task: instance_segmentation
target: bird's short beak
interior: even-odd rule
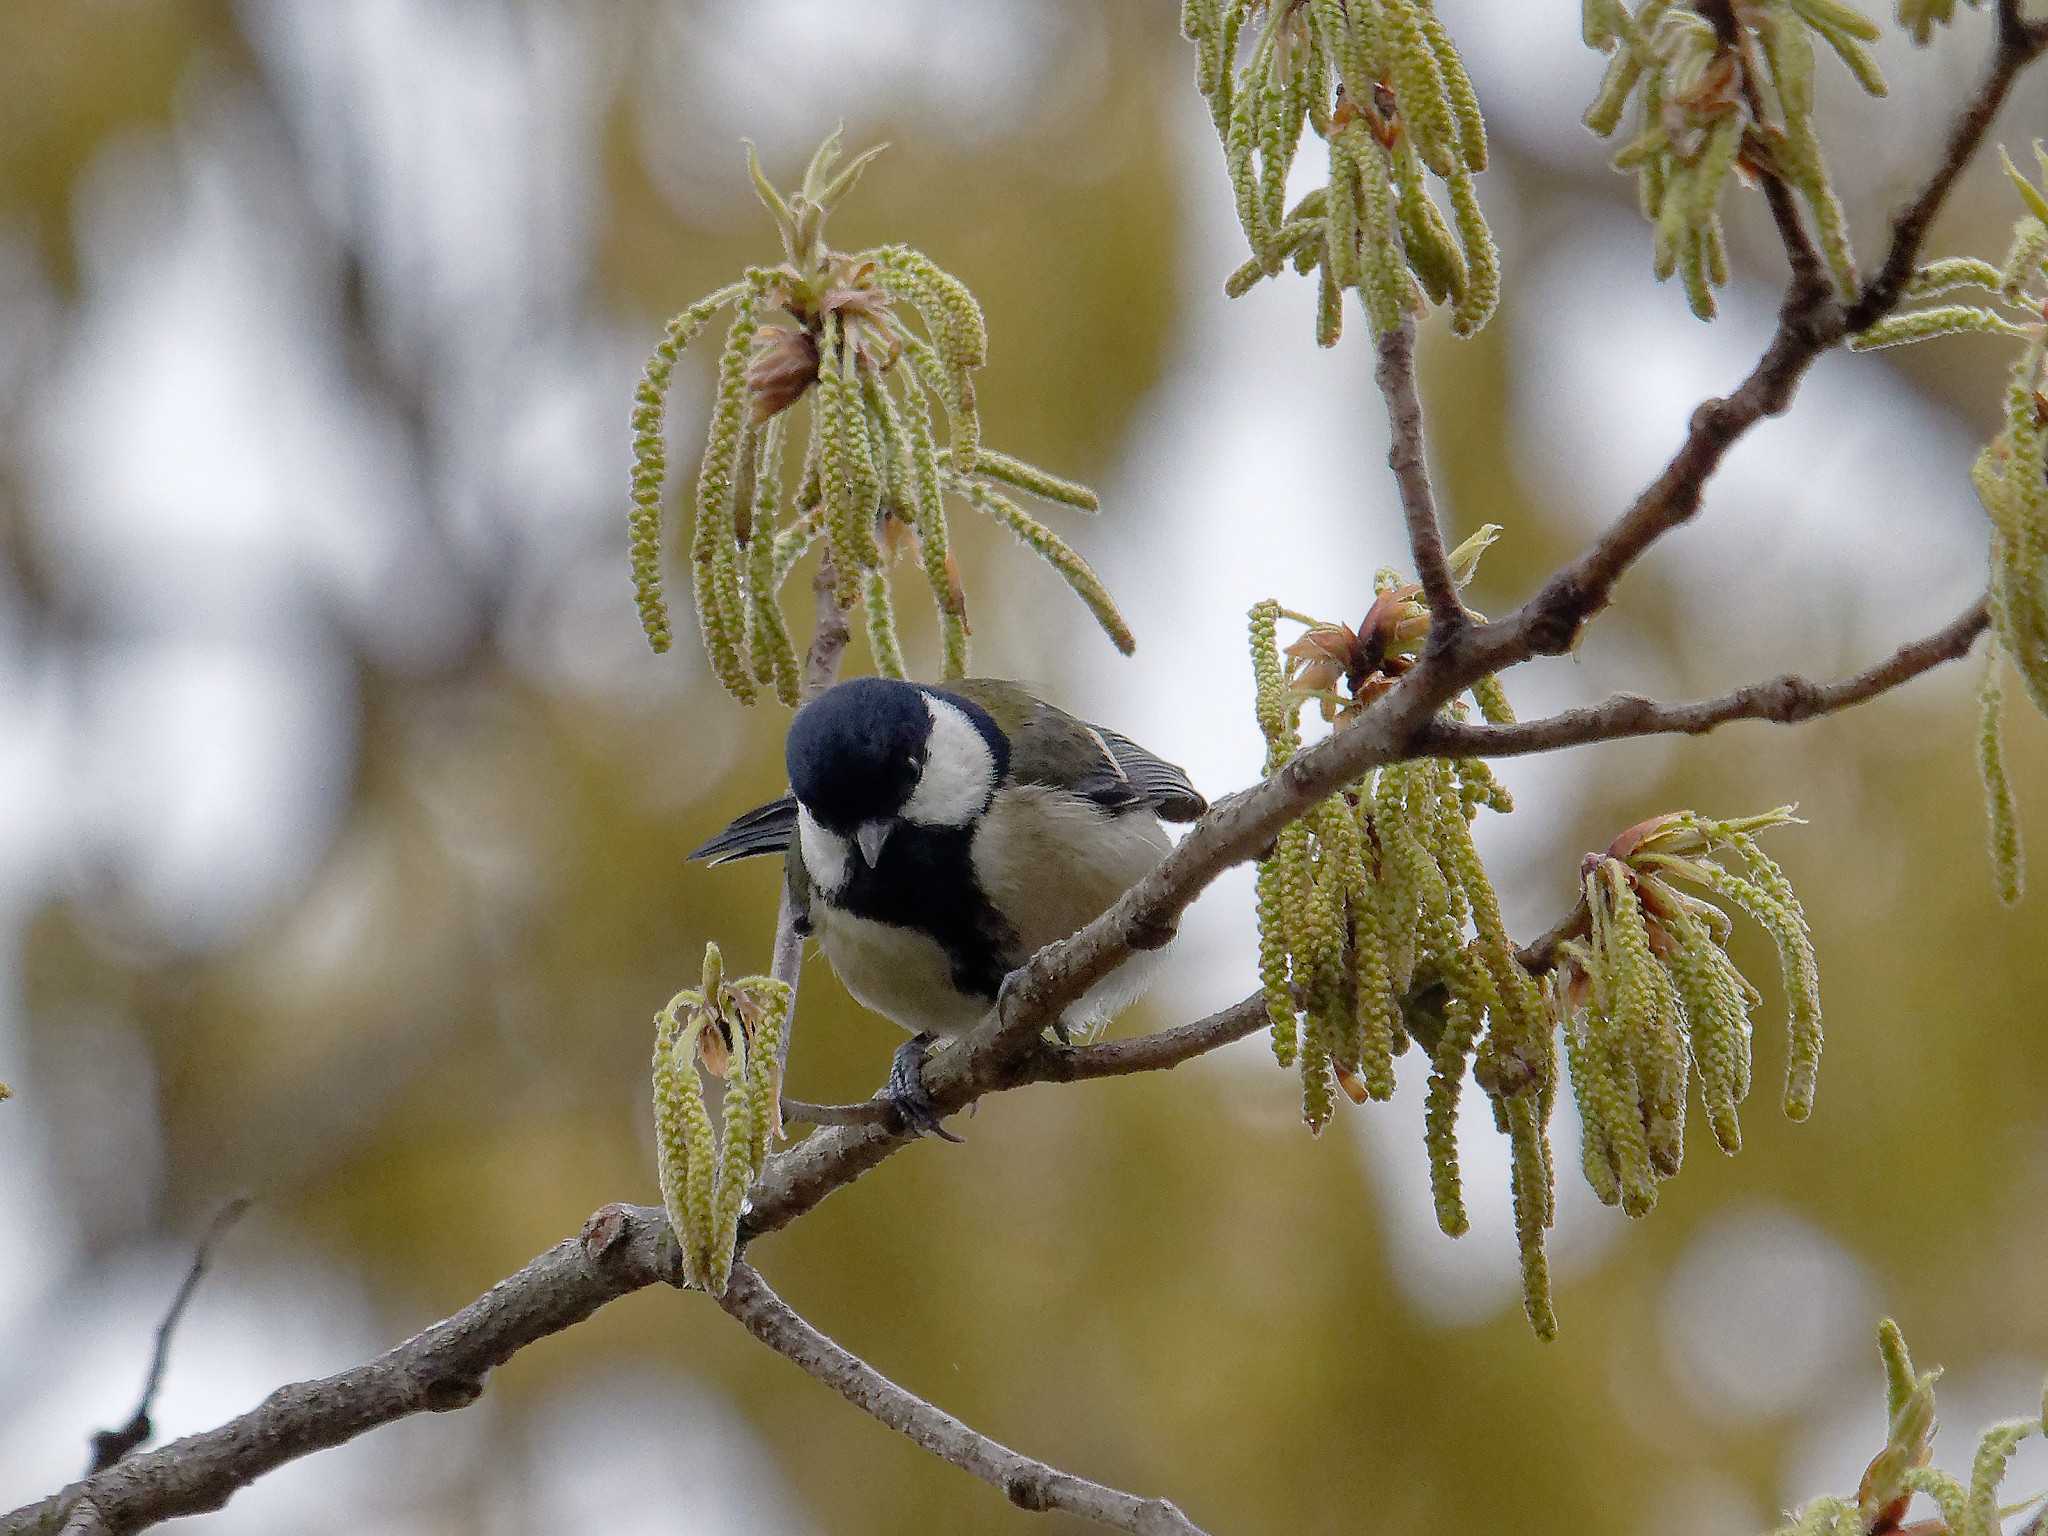
[[[875,867],[895,824],[893,820],[873,820],[860,825],[855,835],[855,842],[865,863],[871,868]]]

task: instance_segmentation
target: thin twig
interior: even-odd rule
[[[2048,49],[2048,21],[2025,21],[2019,0],[2000,0],[1997,15],[1997,40],[1990,70],[1983,85],[1959,114],[1951,128],[1941,163],[1911,204],[1892,218],[1893,236],[1884,263],[1849,310],[1845,324],[1850,334],[1867,328],[1897,304],[1914,269],[1925,237],[1959,175],[1974,157],[2020,71]]]
[[[1651,734],[1702,734],[1732,720],[1766,720],[1790,725],[1861,704],[1966,654],[1988,623],[1986,603],[1980,599],[1943,628],[1906,644],[1883,661],[1845,679],[1823,685],[1792,673],[1755,683],[1718,697],[1682,703],[1663,703],[1636,695],[1618,694],[1601,703],[1543,718],[1496,726],[1439,721],[1428,726],[1415,745],[1419,752],[1437,756],[1511,756]]]
[[[1385,400],[1390,428],[1388,463],[1398,486],[1413,560],[1431,615],[1430,642],[1434,647],[1447,643],[1468,621],[1447,556],[1445,538],[1435,504],[1425,457],[1423,414],[1414,374],[1415,321],[1407,315],[1397,327],[1378,336],[1375,380]]]
[[[893,1382],[813,1327],[789,1307],[748,1263],[736,1263],[720,1305],[760,1340],[865,1412],[947,1462],[998,1488],[1016,1507],[1036,1512],[1058,1511],[1141,1536],[1204,1536],[1200,1530],[1166,1499],[1145,1499],[1061,1470],[1005,1446]]]
[[[812,582],[815,598],[815,621],[799,684],[799,705],[810,701],[835,683],[850,636],[848,614],[836,596],[836,577],[829,553],[822,559]],[[803,955],[803,942],[786,880],[780,893],[769,975],[789,987],[790,998],[780,1041],[775,1089],[778,1104],[797,1023],[797,998]]]
[[[1047,1045],[1023,1064],[1024,1081],[1071,1082],[1167,1070],[1253,1033],[1268,1021],[1264,993],[1256,993],[1204,1018],[1132,1038],[1072,1047]]]
[[[235,1197],[217,1211],[196,1246],[193,1257],[167,1311],[157,1327],[151,1361],[137,1408],[121,1428],[96,1431],[91,1440],[91,1456],[87,1477],[105,1470],[146,1442],[154,1434],[151,1413],[166,1370],[171,1339],[207,1267],[214,1246],[245,1213],[253,1202],[247,1197]]]

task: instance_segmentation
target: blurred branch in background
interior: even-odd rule
[[[168,1363],[171,1338],[207,1267],[215,1245],[246,1212],[252,1202],[244,1196],[229,1201],[215,1216],[197,1244],[190,1264],[156,1332],[150,1365],[136,1410],[121,1428],[95,1432],[87,1477],[103,1472],[146,1442],[155,1433],[150,1415]]]

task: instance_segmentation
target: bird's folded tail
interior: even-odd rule
[[[703,860],[716,864],[750,856],[784,852],[791,843],[797,822],[798,806],[794,796],[785,797],[750,811],[737,818],[721,832],[687,855],[692,860]]]

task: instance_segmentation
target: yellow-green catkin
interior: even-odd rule
[[[1956,0],[1897,0],[1897,15],[1899,24],[1909,32],[1915,44],[1924,46],[1930,41],[1934,26],[1951,23],[1955,14]],[[1979,4],[1979,0],[1964,0],[1974,8]]]
[[[750,642],[757,681],[772,684],[780,701],[793,707],[798,701],[799,675],[795,650],[778,598],[785,572],[778,568],[779,533],[775,526],[775,510],[781,494],[782,450],[786,427],[785,418],[777,417],[760,432],[754,476],[755,499],[749,527],[747,585]]]
[[[1730,276],[1718,206],[1745,141],[1763,146],[1771,169],[1807,204],[1824,261],[1842,299],[1853,297],[1858,283],[1847,228],[1815,130],[1815,36],[1834,51],[1865,91],[1883,96],[1885,83],[1864,43],[1876,36],[1875,25],[1841,0],[1776,0],[1734,8],[1720,24],[1693,5],[1647,0],[1632,14],[1619,1],[1600,0],[1583,8],[1583,32],[1588,45],[1613,55],[1584,123],[1603,138],[1617,132],[1635,99],[1637,132],[1614,157],[1615,170],[1636,174],[1642,211],[1655,227],[1653,270],[1660,280],[1679,274],[1691,308],[1703,320],[1716,314],[1715,290]],[[1731,87],[1746,81],[1751,89],[1739,97]]]
[[[1989,846],[1999,899],[2009,906],[2018,903],[2024,891],[2024,857],[2018,829],[2017,810],[2005,766],[2003,739],[2003,700],[1999,677],[1999,651],[1995,639],[1989,647],[1979,696],[1980,708],[1977,759],[1986,801]]]
[[[912,468],[911,482],[914,490],[914,528],[918,541],[920,560],[940,622],[943,676],[950,680],[965,676],[969,665],[969,635],[964,597],[952,564],[948,524],[929,411],[919,392],[912,391],[906,418]]]
[[[972,505],[995,518],[1057,571],[1084,604],[1117,649],[1128,655],[1135,649],[1135,639],[1104,584],[1094,570],[1071,546],[1009,499],[976,483],[965,484],[964,493]]]
[[[744,620],[731,596],[737,580],[731,577],[740,456],[749,439],[745,369],[766,274],[750,271],[746,287],[733,303],[734,317],[718,362],[718,375],[706,447],[697,482],[692,557],[695,594],[702,637],[716,677],[741,702],[751,701],[755,690],[744,652]]]
[[[1507,1107],[1512,1158],[1511,1186],[1525,1313],[1538,1339],[1553,1340],[1557,1334],[1557,1321],[1551,1297],[1550,1278],[1544,1234],[1553,1219],[1547,1128],[1541,1106],[1535,1098],[1526,1096],[1510,1100]]]
[[[1466,998],[1454,994],[1446,1005],[1444,1029],[1434,1053],[1425,1104],[1425,1143],[1429,1159],[1431,1187],[1438,1225],[1447,1236],[1458,1237],[1467,1231],[1470,1223],[1463,1203],[1456,1130],[1457,1111],[1468,1062],[1481,1021]]]
[[[712,1199],[712,1218],[704,1258],[705,1287],[712,1295],[723,1295],[730,1276],[736,1248],[739,1219],[755,1172],[750,1155],[756,1140],[754,1123],[755,1097],[745,1089],[751,1057],[744,1028],[733,1027],[728,1089],[724,1097],[722,1133]]]
[[[1209,103],[1250,257],[1226,278],[1225,293],[1235,298],[1289,265],[1316,276],[1315,336],[1320,345],[1333,346],[1341,334],[1344,290],[1358,291],[1375,330],[1384,334],[1427,298],[1452,309],[1454,334],[1469,335],[1491,314],[1498,297],[1498,260],[1471,178],[1487,165],[1486,133],[1477,94],[1448,31],[1428,0],[1308,0],[1257,7],[1231,1],[1183,5],[1182,27],[1197,49],[1197,84]],[[1305,127],[1327,144],[1328,181],[1286,210],[1282,194]],[[1257,13],[1259,38],[1239,62],[1235,30]],[[1424,177],[1434,174],[1451,200],[1453,217],[1446,217]]]
[[[696,1041],[707,1024],[701,1012],[679,1025],[676,1011],[684,1000],[678,997],[657,1019],[657,1039],[654,1060],[654,1084],[658,1174],[664,1205],[682,1257],[686,1281],[700,1287],[708,1287],[705,1257],[709,1249],[712,1224],[712,1194],[718,1151],[695,1062]]]
[[[667,469],[664,424],[666,398],[675,365],[683,351],[718,311],[739,296],[744,284],[730,284],[672,317],[645,368],[631,415],[633,459],[629,521],[629,544],[637,607],[649,643],[656,652],[665,652],[673,641],[661,587],[660,553],[661,495]]]
[[[1676,944],[1667,961],[1682,1004],[1702,1103],[1718,1146],[1728,1155],[1740,1151],[1741,1137],[1737,1107],[1748,1091],[1747,1059],[1751,1050],[1747,1003],[1738,974],[1701,919],[1681,906],[1663,922]]]
[[[1582,1123],[1582,1171],[1589,1186],[1603,1205],[1620,1205],[1619,1160],[1605,1133],[1619,1095],[1604,1078],[1605,1061],[1596,1037],[1596,1027],[1591,1014],[1583,1011],[1565,1016],[1564,1031],[1568,1071]],[[1623,1106],[1624,1113],[1633,1106]]]
[[[1789,1118],[1802,1121],[1811,1114],[1823,1041],[1817,962],[1804,910],[1779,866],[1748,835],[1738,833],[1731,838],[1753,888],[1769,897],[1745,907],[1771,937],[1778,952],[1789,1014],[1787,1076],[1783,1108]]]

